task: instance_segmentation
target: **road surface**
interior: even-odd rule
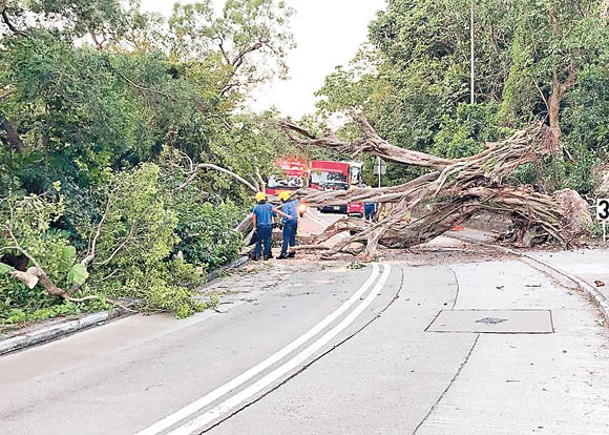
[[[134,316],[51,343],[0,358],[0,433],[5,434],[335,434],[609,434],[609,335],[593,306],[578,292],[561,286],[557,281],[523,263],[505,258],[493,261],[460,262],[447,260],[441,264],[412,265],[405,258],[352,270],[338,263],[307,264],[300,262],[257,263],[254,269],[213,284],[227,295],[219,313],[210,311],[179,322],[168,316]]]

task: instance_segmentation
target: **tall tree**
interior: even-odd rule
[[[352,65],[339,69],[329,76],[319,94],[323,98],[319,107],[327,113],[357,104],[382,135],[397,144],[453,158],[463,157],[480,151],[485,142],[494,140],[539,120],[545,121],[560,140],[566,162],[558,152],[551,165],[526,166],[515,174],[531,182],[536,176],[540,185],[567,186],[587,191],[591,188],[591,165],[606,153],[608,130],[602,120],[609,115],[606,89],[609,84],[607,48],[609,41],[606,0],[542,0],[533,2],[526,0],[477,0],[474,25],[475,49],[475,105],[469,104],[469,22],[470,0],[388,0],[387,6],[370,25],[369,41],[374,50],[363,58],[358,56]],[[389,168],[396,182],[414,174]]]
[[[171,48],[171,55],[187,61],[202,62],[213,58],[217,63],[219,96],[222,96],[232,91],[246,89],[253,85],[268,81],[277,74],[283,78],[288,70],[284,60],[288,50],[294,46],[289,27],[289,18],[294,12],[284,1],[270,0],[227,0],[221,14],[216,15],[209,0],[199,3],[175,5],[173,14],[169,21],[173,42]]]
[[[595,0],[547,0],[533,3],[521,0],[514,2],[513,9],[516,20],[514,40],[512,44],[512,66],[504,94],[504,113],[512,114],[511,122],[528,121],[532,118],[547,117],[549,125],[558,139],[563,135],[560,118],[568,93],[576,87],[578,78],[581,72],[594,66],[606,64],[609,52],[607,45],[609,35],[606,20],[602,18],[602,2]]]

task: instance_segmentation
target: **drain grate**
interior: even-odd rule
[[[551,310],[442,310],[425,331],[430,332],[460,332],[483,333],[524,334],[545,334],[554,332]]]

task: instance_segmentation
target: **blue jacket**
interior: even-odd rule
[[[299,200],[291,200],[293,201],[285,202],[281,210],[288,215],[293,219],[290,219],[283,217],[282,220],[283,223],[290,222],[296,223],[298,219],[299,215],[298,210]]]
[[[256,226],[271,226],[273,222],[273,216],[274,214],[272,205],[268,203],[262,203],[256,205],[253,210],[253,212],[256,216],[257,220]]]

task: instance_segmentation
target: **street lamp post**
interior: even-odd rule
[[[475,86],[475,55],[474,51],[475,47],[475,39],[474,30],[475,16],[476,0],[471,0],[470,26],[470,104],[475,104],[474,84]]]

